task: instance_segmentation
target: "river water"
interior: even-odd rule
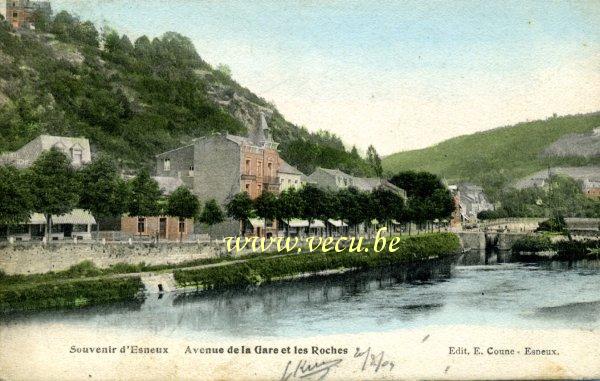
[[[76,329],[92,329],[114,328],[128,331],[188,338],[235,338],[256,336],[271,337],[291,337],[383,331],[431,326],[467,325],[541,329],[548,328],[600,329],[600,261],[552,262],[538,264],[512,263],[503,255],[494,253],[472,252],[463,255],[456,260],[439,262],[418,270],[414,268],[346,274],[297,280],[249,289],[183,295],[179,294],[150,295],[144,301],[92,307],[77,310],[37,312],[0,317],[0,330],[15,328],[35,331],[45,323],[60,323]]]

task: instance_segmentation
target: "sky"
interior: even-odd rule
[[[384,156],[399,151],[422,148],[452,137],[549,116],[600,111],[600,1],[383,1],[320,1],[300,0],[296,1],[154,0],[52,0],[54,11],[65,9],[102,26],[109,26],[136,38],[144,34],[154,38],[168,31],[175,31],[191,38],[202,58],[213,66],[223,63],[230,67],[235,80],[275,105],[289,121],[315,131],[321,129],[335,132],[348,146],[355,145],[364,152],[370,143]]]

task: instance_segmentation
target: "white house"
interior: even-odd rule
[[[16,151],[2,154],[0,154],[0,165],[13,165],[19,168],[25,168],[31,166],[36,159],[44,152],[54,148],[59,150],[69,157],[73,166],[77,168],[91,161],[91,152],[88,139],[84,138],[65,137],[46,135],[40,135]]]
[[[293,188],[298,189],[306,182],[304,174],[297,169],[281,159],[280,165],[278,170],[278,174],[280,187],[279,191],[283,191],[289,188]]]

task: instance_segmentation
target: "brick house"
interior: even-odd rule
[[[257,124],[245,137],[228,134],[215,134],[196,139],[191,144],[156,155],[156,176],[178,178],[203,202],[213,198],[222,206],[237,193],[245,190],[253,199],[265,191],[279,193],[279,169],[282,162],[277,149],[278,144],[272,140],[271,131],[262,112]],[[215,235],[236,235],[239,230],[239,222],[227,221],[213,228]],[[274,222],[263,229],[255,229],[255,234],[260,235],[275,234],[278,225]]]
[[[121,231],[129,235],[133,236],[149,238],[156,238],[164,240],[176,241],[181,238],[183,241],[187,240],[192,233],[194,224],[192,219],[187,219],[165,216],[137,217],[123,216],[121,219]]]
[[[13,0],[6,0],[6,12],[4,15],[9,24],[15,29],[24,28],[34,28],[34,15],[36,11],[40,11],[49,16],[52,12],[50,2],[48,1]]]

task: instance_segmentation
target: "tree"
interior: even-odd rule
[[[80,184],[81,184],[79,202],[79,207],[90,211],[97,220],[103,218],[118,217],[127,211],[127,201],[129,197],[129,189],[126,182],[119,176],[118,169],[112,158],[106,155],[101,155],[89,164],[83,167],[79,172]],[[99,238],[99,221],[97,221],[97,235]]]
[[[225,207],[227,216],[236,220],[240,221],[241,235],[244,236],[245,232],[245,224],[247,219],[251,218],[254,214],[253,207],[253,203],[249,196],[247,192],[241,192],[236,194],[226,203]]]
[[[399,195],[389,190],[381,188],[377,188],[371,192],[372,206],[374,209],[374,216],[379,222],[383,222],[391,235],[391,231],[390,224],[392,219],[394,219],[401,214],[401,210],[403,209],[404,201]]]
[[[347,222],[349,226],[353,226],[356,234],[358,233],[358,225],[365,220],[365,213],[363,209],[364,205],[363,200],[363,193],[354,187],[349,187],[340,190],[338,193],[338,197],[340,208],[340,215],[341,219]]]
[[[308,232],[310,232],[311,225],[314,220],[319,218],[322,214],[322,210],[324,194],[324,191],[311,184],[308,184],[301,188],[299,192],[299,196],[301,200],[302,210],[301,212],[302,218],[308,220]]]
[[[373,169],[377,177],[381,177],[383,173],[382,165],[381,163],[381,159],[375,149],[373,145],[370,145],[367,150],[367,162]]]
[[[232,73],[231,69],[228,65],[220,63],[220,64],[217,65],[216,70],[225,76],[229,78],[231,78]]]
[[[183,186],[179,186],[167,199],[166,210],[166,214],[173,217],[177,217],[180,219],[187,219],[194,218],[200,213],[200,203],[197,197],[191,193],[189,189]],[[180,230],[180,241],[182,241],[183,231]]]
[[[265,222],[265,229],[267,225],[267,220],[271,220],[276,218],[278,214],[278,202],[276,197],[272,192],[265,191],[260,194],[254,201],[254,205],[257,216],[263,218]]]
[[[70,212],[77,205],[79,198],[79,184],[75,170],[72,167],[69,158],[54,147],[48,151],[42,153],[32,165],[29,171],[29,182],[31,191],[34,201],[34,211],[44,214],[46,221],[46,237],[48,240],[52,225],[52,215],[63,215]]]
[[[209,241],[212,237],[212,234],[211,230],[213,225],[220,223],[224,221],[224,216],[222,211],[215,199],[211,199],[206,202],[201,214],[200,213],[199,221],[208,225],[209,229]]]
[[[8,234],[8,227],[13,224],[17,224],[25,222],[29,219],[30,215],[33,210],[33,200],[29,192],[29,188],[25,174],[14,167],[10,166],[0,166],[0,225],[6,225]]]
[[[155,216],[159,215],[161,211],[159,205],[159,201],[161,197],[161,192],[158,184],[155,180],[151,178],[147,170],[142,170],[130,182],[130,197],[128,201],[127,212],[128,210],[130,216]]]
[[[300,217],[303,209],[302,200],[298,192],[295,188],[291,187],[281,192],[277,200],[277,217],[282,220],[286,222],[286,226],[285,233],[287,237],[289,234],[289,224],[291,219]]]

